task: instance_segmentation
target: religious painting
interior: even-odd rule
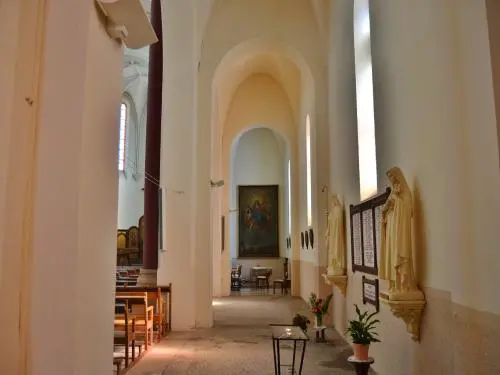
[[[259,185],[255,186],[238,186],[239,216],[239,242],[238,253],[240,258],[262,258],[279,257],[279,246],[278,185]]]

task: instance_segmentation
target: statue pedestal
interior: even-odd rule
[[[418,290],[414,290],[416,291],[404,292],[381,292],[380,295],[382,298],[394,301],[406,301],[421,300],[419,301],[425,300],[425,297],[422,291]]]
[[[341,292],[344,296],[345,297],[346,296],[347,284],[348,277],[345,274],[339,275],[324,274],[322,275],[327,285],[335,285]]]
[[[406,324],[408,333],[409,333],[414,341],[419,341],[420,327],[421,319],[426,302],[423,292],[419,291],[412,292],[380,293],[379,300],[390,307],[394,316],[403,320]],[[399,299],[394,299],[395,296]]]

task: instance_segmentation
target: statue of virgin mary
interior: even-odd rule
[[[421,294],[417,286],[414,270],[412,246],[412,227],[413,205],[411,191],[401,170],[397,167],[393,167],[387,172],[387,176],[392,186],[391,192],[386,202],[382,212],[381,239],[380,254],[379,275],[380,279],[389,280],[389,298],[392,299],[420,298]],[[413,292],[417,293],[412,297]]]
[[[331,209],[328,218],[327,229],[325,234],[326,246],[328,250],[328,269],[327,271],[328,275],[344,275],[346,267],[345,241],[344,220],[344,213],[343,206],[337,194],[332,196]]]

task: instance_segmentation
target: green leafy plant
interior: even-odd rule
[[[305,316],[297,313],[293,319],[292,325],[299,326],[302,330],[306,332],[307,330],[307,326],[310,322],[310,320]]]
[[[359,344],[368,345],[373,342],[380,342],[378,335],[375,331],[376,325],[381,322],[373,317],[378,313],[374,312],[370,314],[366,311],[362,313],[356,303],[355,306],[357,318],[349,321],[349,326],[346,331],[346,333],[349,333],[354,344]]]

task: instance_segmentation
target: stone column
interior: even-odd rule
[[[1,239],[0,288],[3,304],[0,316],[0,330],[7,343],[0,353],[0,373],[5,374],[33,375],[52,374],[112,374],[114,281],[118,184],[117,155],[119,112],[122,83],[123,52],[120,44],[110,38],[93,2],[55,0],[47,8],[44,1],[21,1],[2,3],[0,15],[0,55],[4,57],[5,72],[0,73],[0,102],[3,110],[0,115],[0,145],[6,142],[9,147],[0,154],[6,157],[0,161],[0,198],[4,203],[0,212]],[[66,35],[65,30],[71,30],[71,39]]]
[[[209,153],[203,155],[206,163],[201,166],[197,157],[199,150],[210,147],[210,133],[199,134],[197,127],[199,105],[198,98],[198,55],[199,45],[195,44],[199,36],[196,21],[197,7],[201,7],[200,2],[184,1],[165,1],[163,11],[165,31],[163,40],[165,65],[163,88],[164,92],[162,135],[162,184],[166,184],[165,209],[166,252],[159,258],[158,283],[164,284],[172,281],[174,297],[172,309],[172,324],[174,330],[184,330],[196,327],[205,327],[212,324],[212,283],[211,272],[213,261],[210,244],[211,238],[205,234],[209,232],[210,178]]]
[[[151,22],[159,40],[158,42],[150,46],[149,57],[148,97],[147,110],[146,137],[145,166],[144,213],[145,232],[143,246],[143,266],[138,283],[144,285],[156,285],[157,279],[158,257],[159,246],[158,242],[159,220],[159,194],[161,134],[162,91],[163,71],[163,61],[161,0],[153,0],[151,4]]]

